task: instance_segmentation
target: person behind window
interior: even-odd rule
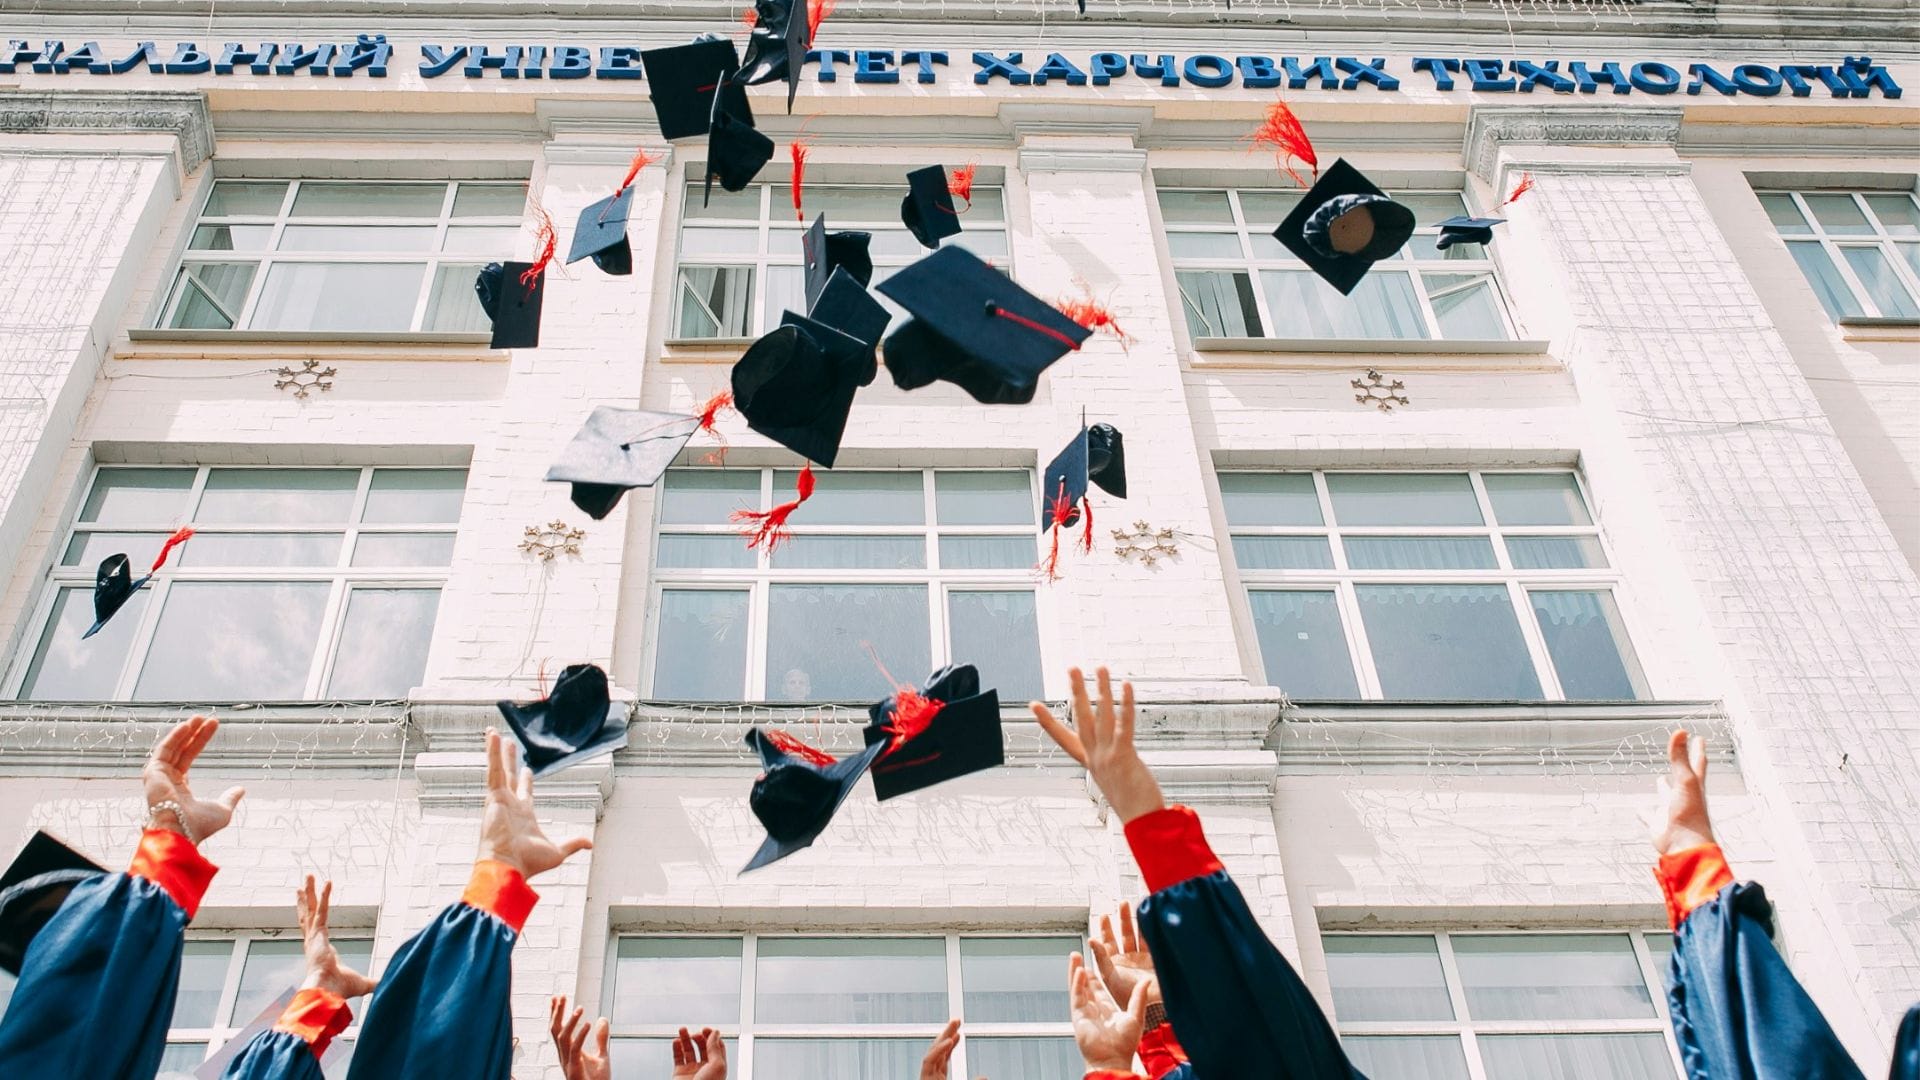
[[[812,700],[812,685],[810,674],[802,669],[795,668],[787,671],[782,678],[781,687],[782,700],[801,702]]]

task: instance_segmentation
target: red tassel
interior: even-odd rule
[[[1088,330],[1098,332],[1103,330],[1112,334],[1125,346],[1130,345],[1134,339],[1121,328],[1110,311],[1091,297],[1071,298],[1058,302],[1055,306],[1067,318]]]
[[[805,221],[802,206],[803,179],[810,146],[805,140],[797,138],[790,145],[790,153],[792,161],[792,171],[790,186],[793,206],[796,214],[796,220]]]
[[[801,471],[796,481],[797,499],[781,504],[768,511],[736,510],[731,515],[732,520],[743,525],[740,534],[748,539],[747,548],[752,549],[765,545],[769,553],[775,550],[778,544],[792,534],[784,527],[792,513],[814,493],[816,482],[809,463]]]
[[[645,167],[657,160],[643,147],[637,150],[624,177],[615,192],[616,197],[624,192],[631,184]]]
[[[1078,351],[1082,345],[1068,335],[1049,326],[1009,311],[991,303],[991,314],[1004,318],[1028,329],[1036,331],[1054,339],[1070,350]]]
[[[1094,541],[1093,526],[1093,517],[1090,499],[1083,499],[1081,506],[1083,521],[1083,531],[1081,545],[1084,553],[1092,553]]]
[[[150,572],[158,571],[167,560],[169,555],[174,548],[183,543],[194,535],[194,530],[190,527],[182,527],[169,536],[163,545],[151,566]]]
[[[927,729],[933,719],[944,707],[944,702],[921,695],[914,687],[901,686],[896,693],[889,723],[885,728],[892,736],[888,749],[883,752],[883,757],[890,755]]]
[[[1512,203],[1534,187],[1534,180],[1530,172],[1523,172],[1518,183],[1509,196],[1494,209],[1498,210]]]
[[[949,194],[967,203],[966,210],[971,208],[971,193],[978,167],[976,163],[970,163],[951,171],[948,181]]]
[[[741,20],[744,26],[750,31],[754,29],[757,25],[757,7],[749,6],[744,13]]]
[[[724,442],[724,436],[716,430],[716,421],[719,413],[733,407],[733,394],[729,391],[722,391],[711,398],[704,404],[699,414],[699,424],[698,429]]]
[[[1314,180],[1318,180],[1318,165],[1317,156],[1302,124],[1284,101],[1276,101],[1269,107],[1263,123],[1248,136],[1255,145],[1270,145],[1274,147],[1277,162],[1300,187],[1310,186],[1290,164],[1296,159],[1311,167]]]
[[[790,756],[799,758],[819,767],[829,767],[837,763],[838,759],[801,741],[797,738],[783,731],[775,729],[766,729],[763,734],[775,747]]]
[[[1060,576],[1058,570],[1060,552],[1059,547],[1060,533],[1073,515],[1075,504],[1066,497],[1064,478],[1059,485],[1059,493],[1048,501],[1049,520],[1051,536],[1050,554],[1039,566],[1049,582],[1057,582]]]
[[[837,0],[808,0],[808,38],[809,44],[816,38],[821,25],[833,12],[837,5]]]
[[[533,264],[519,275],[520,282],[530,293],[555,257],[557,246],[557,232],[551,218],[544,209],[536,206],[535,211],[541,219],[541,225],[536,237],[536,243],[540,245],[540,252]]]

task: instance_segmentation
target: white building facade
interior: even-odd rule
[[[1107,664],[1139,690],[1144,747],[1172,798],[1198,807],[1227,867],[1373,1077],[1677,1077],[1660,984],[1669,943],[1643,821],[1674,725],[1714,740],[1714,817],[1737,873],[1767,885],[1787,958],[1870,1075],[1920,988],[1920,112],[1920,48],[1909,5],[1269,5],[1026,7],[843,2],[822,28],[790,116],[778,83],[752,91],[757,124],[782,147],[754,186],[701,203],[702,143],[661,140],[636,56],[708,29],[745,39],[738,12],[677,4],[40,2],[0,22],[0,629],[0,826],[15,841],[46,827],[106,861],[130,848],[143,816],[133,775],[163,725],[200,710],[225,721],[198,774],[250,787],[190,941],[168,1066],[187,1073],[291,980],[299,949],[289,892],[308,871],[333,877],[340,934],[376,969],[464,883],[478,821],[482,730],[571,662],[603,665],[633,721],[630,747],[537,785],[552,835],[591,834],[596,846],[549,876],[514,959],[515,1076],[557,1077],[545,1001],[563,992],[613,1017],[624,1077],[666,1076],[665,1036],[680,1025],[721,1027],[749,1080],[908,1076],[947,1016],[966,1019],[957,1076],[1077,1077],[1061,978],[1090,921],[1141,893],[1118,823],[1020,706],[1063,696],[1068,666]],[[910,168],[977,166],[961,242],[1044,298],[1096,297],[1119,323],[1049,370],[1031,405],[982,406],[948,383],[904,394],[883,376],[857,396],[839,460],[774,556],[746,550],[726,512],[788,499],[800,460],[727,416],[662,481],[593,522],[543,473],[596,404],[696,413],[752,339],[803,302],[788,143],[807,140],[804,217],[871,231],[879,277],[918,256],[896,213]],[[748,725],[779,724],[836,753],[853,747],[883,681],[869,650],[897,677],[974,661],[1005,704],[1006,767],[882,805],[858,791],[813,848],[754,875]],[[1269,238],[1299,189],[1249,133],[1283,95],[1328,165],[1342,156],[1417,210],[1422,232],[1343,302]],[[641,147],[628,278],[578,263],[549,272],[539,349],[493,351],[471,285],[480,263],[533,257],[542,209],[566,246],[581,208],[611,193]],[[1129,497],[1094,496],[1095,542],[1046,582],[1039,471],[1087,418],[1125,433]],[[198,533],[102,633],[86,642],[94,564],[120,550],[143,567],[175,526]],[[1501,206],[1493,244],[1438,251],[1434,221]]]

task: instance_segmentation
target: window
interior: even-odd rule
[[[1373,1080],[1674,1080],[1679,1074],[1662,988],[1673,935],[1652,931],[1628,933],[1478,933],[1331,935],[1323,937],[1338,1029],[1353,1064]]]
[[[872,701],[891,691],[868,649],[896,679],[917,684],[934,667],[950,661],[976,664],[984,687],[998,688],[1002,702],[1040,697],[1042,681],[1033,572],[1038,553],[1030,471],[819,471],[816,492],[791,521],[793,535],[771,555],[748,549],[728,516],[736,508],[766,508],[792,497],[797,473],[792,470],[669,470],[660,500],[655,572],[652,698],[666,700]]]
[[[100,467],[54,566],[39,617],[40,630],[15,692],[21,699],[106,701],[371,700],[404,697],[421,679],[458,522],[467,473],[460,469],[151,467]],[[112,553],[125,552],[137,580],[172,530],[185,523],[197,532],[94,638],[81,640],[93,620],[92,589],[97,563]]]
[[[1236,561],[1247,590],[1267,679],[1296,700],[1385,699],[1462,701],[1635,700],[1649,695],[1614,596],[1617,579],[1574,472],[1545,472],[1227,472],[1219,475]]]
[[[1762,192],[1759,197],[1781,238],[1830,317],[1920,318],[1920,210],[1914,195],[1906,192]]]
[[[157,1080],[190,1080],[198,1065],[276,1001],[281,994],[296,989],[304,974],[303,944],[296,931],[282,937],[263,936],[214,938],[191,937],[184,943],[177,997]],[[360,1019],[358,1009],[350,1027],[333,1041],[338,1048],[329,1052],[324,1072],[332,1080],[345,1077]],[[369,971],[374,944],[371,939],[335,936],[332,940],[344,964],[362,972]]]
[[[1079,936],[749,937],[630,936],[618,939],[609,980],[614,1076],[633,1080],[664,1075],[670,1066],[670,1037],[681,1026],[718,1028],[727,1040],[736,1080],[832,1077],[838,1080],[891,1080],[915,1075],[927,1045],[951,1017],[963,1018],[963,1038],[951,1064],[952,1076],[1067,1077],[1085,1071],[1072,1036],[1066,983],[1067,957],[1083,948]]]
[[[512,257],[526,201],[526,183],[223,180],[213,184],[156,324],[175,329],[361,332],[484,332],[490,326],[473,290],[477,272],[486,262]]]
[[[1189,332],[1192,338],[1394,339],[1505,340],[1514,336],[1490,257],[1483,245],[1457,244],[1439,251],[1437,221],[1468,212],[1459,192],[1397,193],[1392,197],[1412,209],[1422,224],[1401,251],[1377,264],[1347,297],[1320,279],[1271,235],[1301,197],[1301,191],[1209,190],[1162,189],[1159,204]]]
[[[783,311],[805,312],[802,235],[814,216],[824,211],[830,229],[870,231],[875,285],[927,253],[899,220],[907,186],[851,186],[811,183],[804,186],[806,221],[794,220],[788,186],[762,183],[733,194],[714,188],[710,206],[702,207],[702,186],[689,183],[684,198],[674,316],[669,337],[691,339],[756,336],[778,326]],[[961,246],[1005,269],[1008,255],[1002,194],[998,187],[975,186],[970,209],[963,211],[964,232],[945,241],[946,245]],[[897,316],[901,309],[874,293]]]

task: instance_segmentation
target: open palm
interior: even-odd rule
[[[231,787],[216,800],[202,800],[193,795],[188,782],[188,772],[197,757],[218,731],[219,721],[203,716],[195,716],[171,728],[155,747],[141,772],[148,807],[171,801],[179,806],[179,812],[163,811],[155,815],[155,821],[165,827],[170,816],[182,827],[178,829],[196,843],[202,842],[231,823],[235,808],[245,793],[242,787]]]
[[[1135,1049],[1143,1032],[1147,986],[1144,982],[1136,987],[1124,1009],[1119,1006],[1096,970],[1088,968],[1078,952],[1069,957],[1069,986],[1075,1039],[1088,1070],[1131,1070]]]
[[[314,876],[307,875],[303,889],[296,891],[296,908],[303,937],[307,976],[301,987],[324,989],[346,1000],[369,993],[376,987],[375,981],[343,965],[329,935],[328,920],[330,906],[331,880],[317,893]]]
[[[546,837],[538,821],[533,804],[532,773],[521,764],[513,748],[492,728],[485,733],[488,759],[486,798],[481,827],[480,858],[502,862],[519,870],[527,879],[558,866],[570,855],[593,846],[589,839],[579,836],[558,844]]]

